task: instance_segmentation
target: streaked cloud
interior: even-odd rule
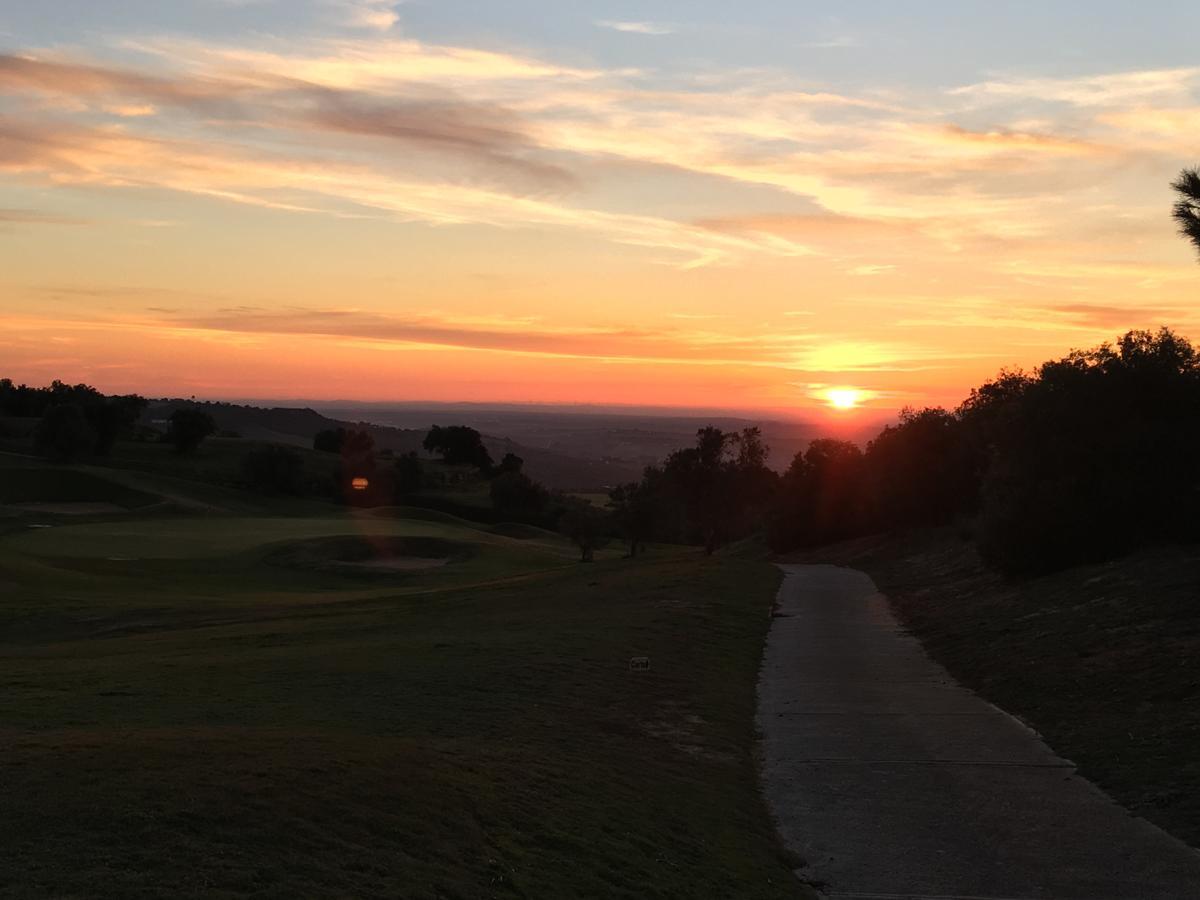
[[[309,308],[228,307],[197,315],[178,308],[143,307],[150,317],[82,316],[68,327],[50,317],[26,318],[24,327],[58,328],[63,331],[137,330],[181,340],[233,340],[252,346],[257,338],[272,339],[290,336],[347,341],[380,350],[435,349],[565,359],[636,363],[649,366],[692,366],[804,373],[812,377],[834,376],[838,373],[903,372],[933,371],[965,357],[907,341],[865,342],[809,331],[715,332],[694,327],[562,326],[508,319],[479,320],[436,312],[402,315],[341,308]]]
[[[210,223],[227,217],[252,232],[250,206],[279,214],[265,243],[296,241],[269,264],[214,255],[220,289],[162,301],[95,294],[113,308],[138,303],[139,317],[90,324],[184,341],[318,347],[329,341],[351,353],[414,351],[512,357],[661,366],[726,367],[754,385],[762,370],[815,373],[811,384],[855,383],[878,396],[917,396],[931,385],[994,365],[980,345],[1039,347],[1106,336],[1105,330],[1146,319],[1179,321],[1196,274],[1169,221],[1166,182],[1193,158],[1200,115],[1200,68],[1110,71],[1056,78],[1011,71],[969,75],[944,87],[863,76],[822,82],[816,64],[789,71],[758,64],[710,65],[698,56],[671,68],[624,63],[667,56],[684,41],[595,40],[617,63],[590,47],[420,39],[397,19],[405,7],[371,0],[312,0],[304,7],[321,28],[208,37],[140,33],[22,48],[0,58],[0,183],[13,190],[0,224],[14,241],[55,240],[55,257],[93,267],[98,290],[131,267],[154,269],[160,244],[182,259],[189,240],[224,241]],[[113,224],[183,222],[176,235],[96,228],[99,252],[69,231],[39,227],[99,222],[106,215]],[[580,18],[575,22],[645,36],[704,32],[705,25]],[[813,49],[855,47],[855,29],[827,21],[796,37]],[[328,282],[310,285],[312,275],[328,241]],[[87,296],[62,293],[53,302],[86,310]],[[800,54],[835,69],[842,54]],[[492,310],[502,280],[504,301],[511,317]],[[27,312],[48,296],[26,288]]]
[[[604,325],[557,327],[533,322],[467,319],[441,313],[402,316],[343,309],[290,308],[283,310],[252,308],[227,308],[202,316],[175,316],[159,324],[164,327],[247,334],[306,335],[347,338],[372,342],[450,347],[467,350],[606,360],[635,360],[649,364],[737,365],[795,368],[796,347],[815,345],[823,339],[816,334],[731,334],[684,328],[613,327]]]

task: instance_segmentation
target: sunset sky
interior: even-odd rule
[[[1028,365],[1136,328],[1167,324],[1200,339],[1200,266],[1170,221],[1171,179],[1200,160],[1200,4],[1193,2],[792,2],[461,2],[457,0],[0,0],[0,375],[32,383],[85,380],[107,391],[227,398],[517,400],[798,410],[824,405],[830,389],[857,389],[876,410],[956,401],[1002,366]]]

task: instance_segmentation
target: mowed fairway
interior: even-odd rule
[[[754,683],[778,573],[763,563],[675,554],[578,566],[570,546],[543,532],[514,537],[446,517],[333,512],[323,516],[131,515],[33,530],[11,519],[0,539],[0,742],[0,894],[69,896],[706,897],[786,897],[802,895],[777,844],[757,792],[753,739]],[[358,573],[321,554],[357,547],[364,540],[448,555],[436,569]],[[650,656],[651,672],[630,672],[629,658]]]

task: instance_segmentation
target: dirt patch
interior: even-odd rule
[[[643,720],[640,724],[643,731],[652,737],[668,741],[674,749],[689,756],[721,762],[731,762],[735,759],[731,754],[713,748],[706,737],[708,723],[701,716],[686,713],[675,703],[662,703],[656,708],[661,718]]]
[[[291,542],[275,547],[267,554],[266,561],[275,565],[361,577],[378,577],[438,569],[451,563],[464,561],[475,554],[472,545],[431,537],[415,536],[356,535],[352,536],[336,536]]]

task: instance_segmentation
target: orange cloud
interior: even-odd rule
[[[177,364],[137,343],[170,341],[198,384],[201,359],[245,369],[253,346],[278,374],[303,371],[298,354],[329,352],[344,366],[418,380],[421,368],[399,357],[451,359],[474,372],[476,389],[507,383],[504,365],[518,367],[525,379],[511,394],[589,387],[583,372],[638,371],[691,397],[727,378],[729,391],[760,400],[788,390],[780,373],[804,372],[826,384],[850,384],[883,397],[920,395],[1003,362],[1027,363],[1056,341],[1075,341],[1134,316],[1168,316],[1184,299],[1196,271],[1166,216],[1165,183],[1188,156],[1197,69],[1123,73],[1080,79],[996,79],[946,92],[901,87],[843,95],[769,71],[705,72],[669,83],[646,72],[564,65],[530,56],[380,37],[284,42],[261,36],[234,47],[163,38],[121,43],[126,65],[105,65],[68,48],[0,57],[0,180],[17,191],[0,224],[19,245],[4,290],[32,310],[50,298],[28,287],[53,265],[100,291],[126,277],[152,283],[200,258],[211,294],[145,298],[137,316],[85,325],[65,313],[56,326],[80,355],[22,349],[24,360],[76,359],[100,372],[99,333],[132,359]],[[353,0],[365,28],[391,28],[370,0]],[[86,240],[37,226],[102,221]],[[123,222],[183,221],[185,227],[131,235]],[[85,298],[63,294],[52,302],[79,315],[93,311]],[[530,315],[507,319],[485,312],[508,300]],[[76,216],[40,211],[43,192]],[[1004,341],[1003,359],[980,356],[976,348]],[[207,197],[273,212],[199,203]],[[30,318],[12,327],[49,331]],[[128,313],[132,300],[103,301]],[[361,310],[334,310],[341,297]]]

